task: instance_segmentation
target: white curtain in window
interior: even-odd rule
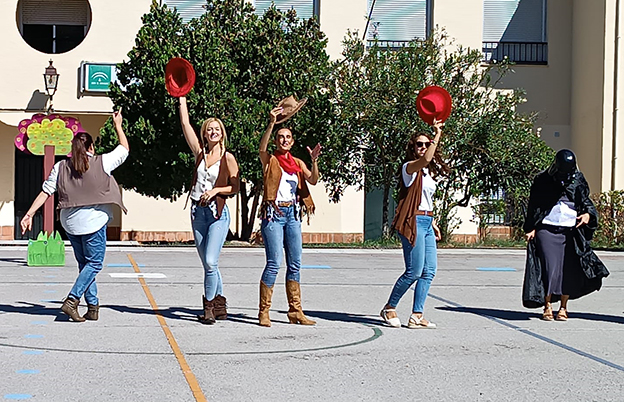
[[[187,22],[194,18],[200,17],[207,10],[203,7],[207,4],[206,0],[163,0],[163,3],[167,5],[168,8],[173,9],[175,8],[182,18],[184,22]]]
[[[54,25],[74,25],[85,26],[89,25],[90,7],[87,0],[22,0],[20,3],[21,24]]]
[[[541,42],[546,41],[546,0],[484,0],[484,14],[483,37],[483,42]]]
[[[256,14],[261,15],[270,7],[273,2],[275,3],[277,9],[281,11],[287,11],[293,9],[297,12],[297,16],[302,19],[308,19],[314,16],[314,0],[255,0],[254,5],[256,9]],[[332,0],[336,2],[341,0]]]
[[[403,41],[415,39],[424,39],[426,36],[427,0],[376,0],[374,6],[368,30],[368,39],[373,39],[375,34],[379,40],[388,41]],[[368,0],[368,8],[369,12],[374,0]]]

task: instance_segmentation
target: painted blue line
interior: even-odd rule
[[[45,337],[43,335],[33,334],[26,334],[25,336],[24,334],[24,338],[31,339],[40,339]]]
[[[28,394],[5,394],[4,397],[5,399],[18,400],[24,399],[28,399],[32,398],[32,395]]]
[[[302,264],[301,269],[331,269],[331,267],[327,265],[303,265]]]
[[[44,293],[57,293],[57,290],[45,290]]]
[[[45,303],[54,303],[58,301],[59,300],[47,299],[41,299],[40,302]]]
[[[112,267],[116,268],[121,267],[130,267],[128,268],[134,267],[130,264],[107,264],[107,267]],[[139,268],[140,267],[145,267],[145,265],[143,264],[137,264]]]
[[[624,367],[599,357],[575,348],[529,330],[517,326],[495,317],[479,314],[480,316],[512,329],[516,330],[530,336],[545,342],[576,354],[607,366],[624,372]],[[466,308],[466,307],[430,293],[429,296],[457,308]]]
[[[38,374],[41,372],[38,370],[33,370],[28,369],[24,370],[17,370],[16,373],[19,374]]]
[[[49,323],[45,321],[32,321],[31,324],[34,325],[46,325]]]
[[[46,278],[56,278],[56,275],[45,275],[47,276],[43,276]]]
[[[44,286],[55,286],[59,285],[58,283],[54,283],[50,282],[48,283],[44,283]]]
[[[515,272],[516,270],[515,268],[505,267],[478,267],[480,268],[475,268],[479,271],[491,271],[510,272]]]
[[[37,350],[26,350],[21,353],[24,355],[40,355],[44,353],[43,351]]]

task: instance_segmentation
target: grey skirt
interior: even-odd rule
[[[577,260],[573,242],[573,228],[547,225],[540,225],[536,231],[536,239],[537,253],[545,273],[543,278],[546,295],[565,295],[564,277],[566,272],[574,265]]]

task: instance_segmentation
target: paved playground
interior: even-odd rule
[[[569,304],[569,322],[543,322],[538,310],[525,310],[520,303],[525,253],[519,250],[440,250],[438,271],[426,307],[426,316],[439,326],[434,330],[385,327],[378,315],[403,267],[401,250],[304,250],[302,278],[303,307],[309,317],[319,322],[314,328],[287,324],[283,270],[276,285],[271,314],[273,328],[257,326],[258,282],[264,263],[264,250],[228,248],[223,251],[220,262],[231,319],[208,327],[197,323],[195,316],[200,313],[203,271],[194,248],[109,247],[103,271],[98,278],[102,308],[98,322],[72,323],[59,311],[60,302],[72,285],[78,270],[70,248],[67,252],[67,265],[62,268],[33,268],[25,266],[25,247],[0,246],[0,400],[63,401],[383,401],[387,400],[430,401],[624,401],[624,253],[598,252],[611,272],[601,291]],[[400,319],[406,324],[413,298],[408,293],[399,306]]]

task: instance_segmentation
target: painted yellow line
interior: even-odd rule
[[[186,380],[197,402],[207,402],[206,398],[201,389],[196,378],[187,362],[163,316],[161,314],[153,296],[144,279],[140,277],[138,279],[152,308],[156,315],[160,325],[180,366]],[[126,254],[136,273],[141,273],[140,269],[131,254]]]

